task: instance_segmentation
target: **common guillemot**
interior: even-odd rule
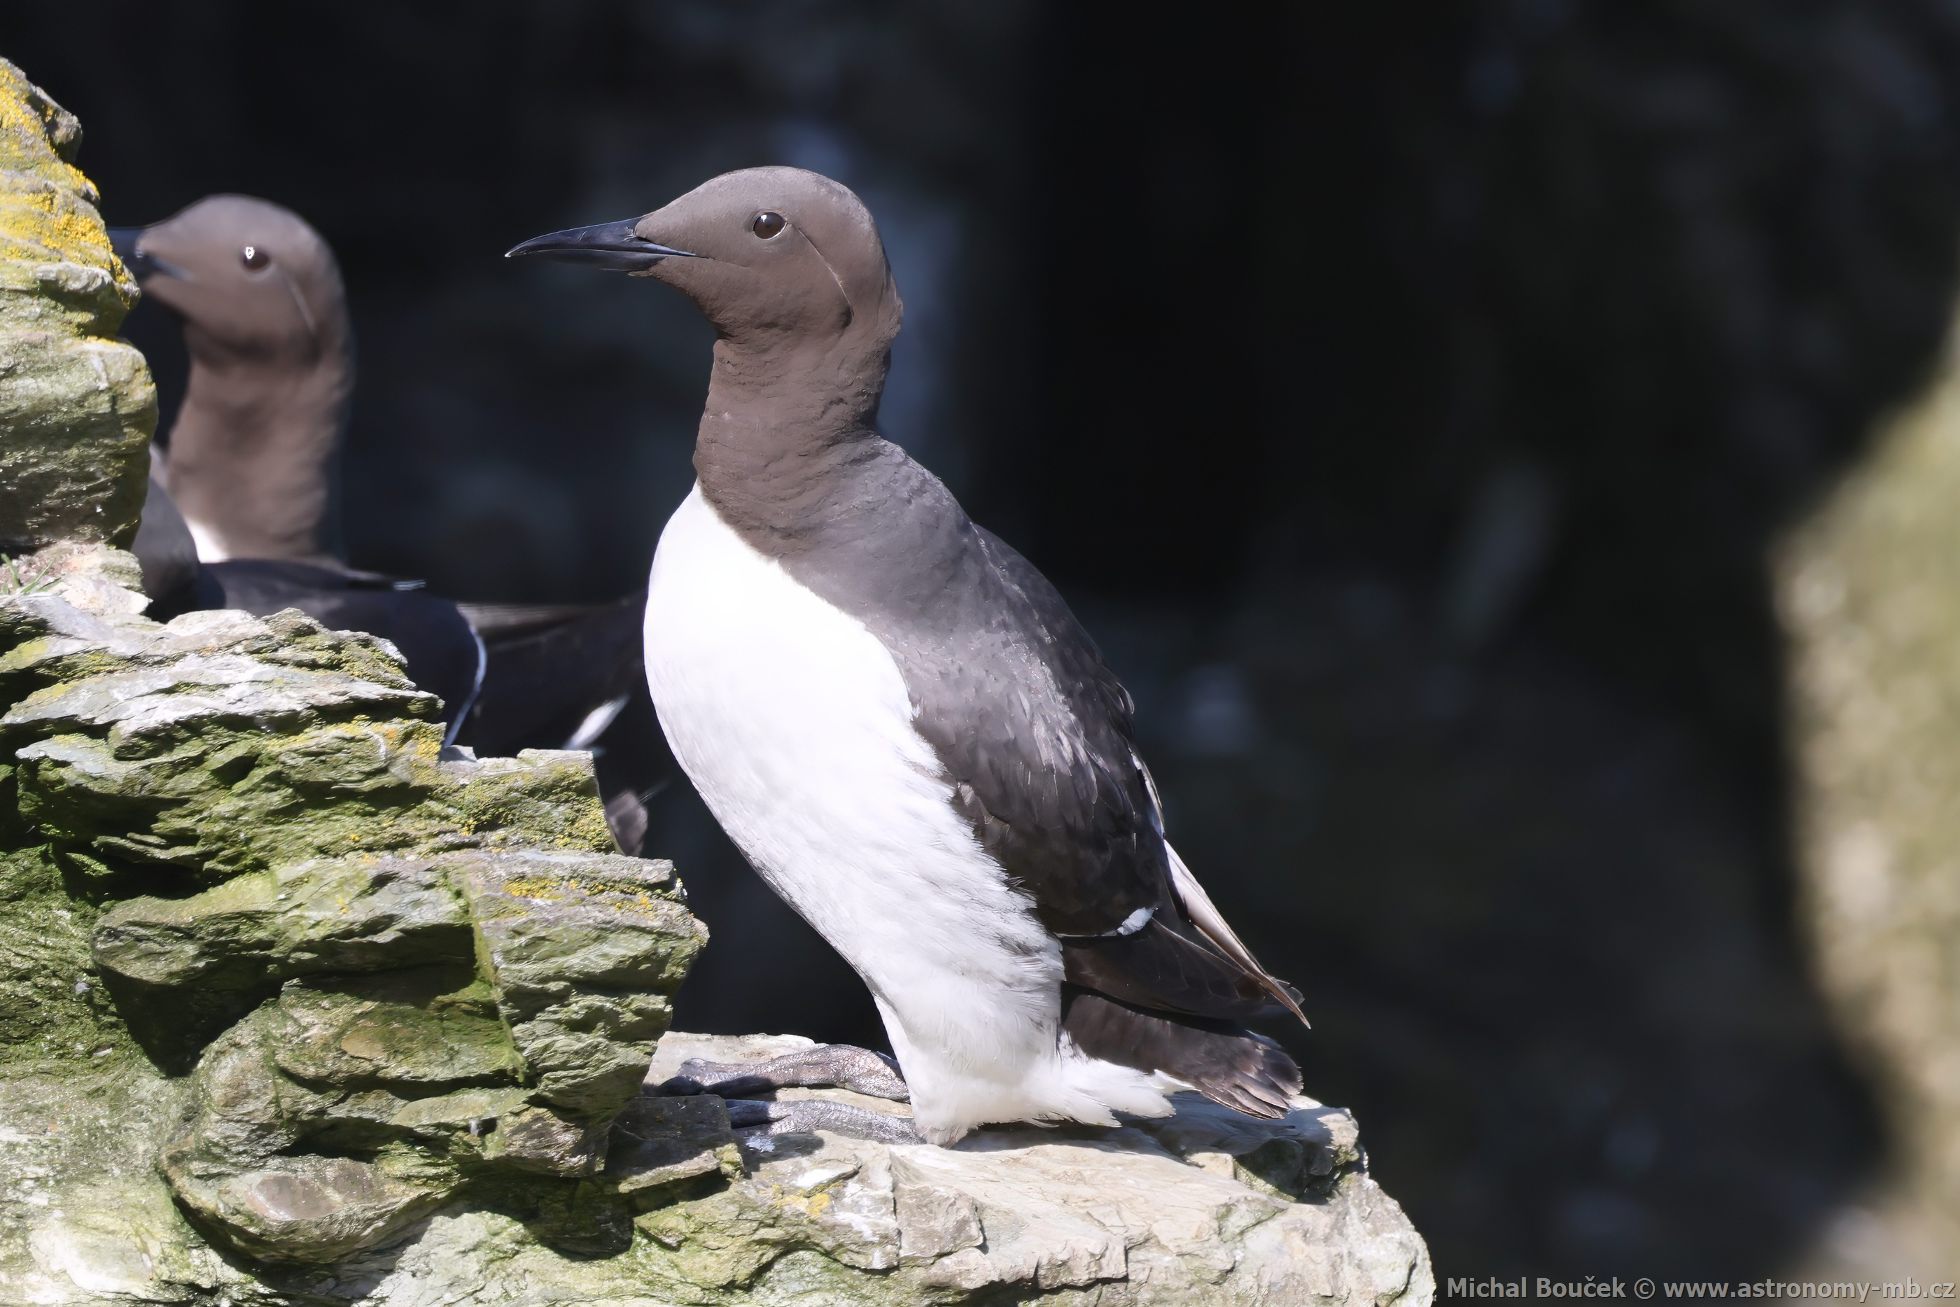
[[[455,741],[481,686],[487,659],[482,643],[458,609],[411,582],[349,568],[336,558],[327,540],[333,465],[353,386],[353,337],[338,266],[327,243],[298,214],[254,197],[218,194],[146,228],[112,230],[112,241],[147,298],[172,312],[181,323],[190,362],[187,389],[165,446],[153,446],[150,493],[137,543],[153,600],[152,613],[162,619],[192,608],[235,608],[262,614],[292,606],[335,628],[369,631],[393,642],[406,659],[411,679],[441,697],[451,716],[445,742]],[[195,545],[195,566],[184,567],[180,546],[185,531]],[[169,572],[155,562],[158,546],[168,543]]]
[[[1257,964],[1164,837],[1161,804],[1132,737],[1133,702],[1054,587],[1028,561],[968,517],[941,482],[878,432],[874,421],[902,308],[872,216],[847,187],[803,169],[759,168],[722,175],[645,217],[545,234],[511,249],[657,279],[689,295],[716,329],[713,369],[694,457],[698,481],[662,532],[649,578],[644,659],[655,706],[675,757],[756,871],[841,953],[871,988],[904,1081],[862,1051],[829,1046],[756,1067],[690,1067],[690,1083],[734,1095],[776,1084],[840,1083],[912,1102],[911,1124],[808,1099],[770,1108],[776,1130],[829,1126],[886,1138],[950,1144],[983,1123],[1054,1120],[1114,1125],[1116,1113],[1166,1115],[1168,1089],[1187,1086],[1251,1116],[1281,1116],[1301,1084],[1296,1064],[1272,1041],[1241,1024],[1277,1008],[1302,1016],[1296,993]]]
[[[188,386],[164,448],[152,448],[153,476],[138,546],[157,617],[190,608],[231,607],[262,614],[293,606],[334,628],[368,631],[398,645],[414,681],[442,697],[451,717],[448,738],[499,755],[527,747],[590,747],[619,713],[644,692],[638,657],[638,598],[626,605],[470,605],[437,596],[418,583],[349,567],[334,554],[329,519],[335,465],[356,376],[352,324],[339,265],[328,242],[296,212],[258,197],[216,194],[148,228],[115,230],[111,237],[146,297],[179,318],[190,359]],[[599,763],[621,847],[637,850],[645,822],[636,800],[658,766],[637,755],[625,770],[608,750]],[[188,566],[182,548],[186,535],[196,547]]]

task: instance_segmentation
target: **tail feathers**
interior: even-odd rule
[[[1170,1015],[1146,1010],[1076,986],[1064,986],[1063,1028],[1080,1051],[1091,1057],[1140,1070],[1161,1073],[1185,1083],[1213,1101],[1253,1117],[1276,1119],[1285,1115],[1302,1086],[1298,1065],[1273,1040],[1225,1021]]]

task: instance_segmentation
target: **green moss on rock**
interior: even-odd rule
[[[443,751],[435,701],[408,683],[392,650],[366,637],[327,632],[299,614],[196,613],[162,626],[139,615],[124,556],[96,549],[28,559],[49,586],[0,600],[0,746],[13,840],[0,886],[31,930],[0,964],[0,990],[33,1017],[0,1020],[12,1067],[143,1053],[162,1072],[187,1075],[184,1116],[156,1148],[167,1183],[208,1236],[251,1258],[297,1264],[342,1259],[469,1195],[498,1202],[589,1250],[574,1218],[611,1194],[607,1229],[630,1233],[630,1203],[598,1177],[612,1119],[634,1098],[677,988],[705,938],[668,866],[615,854],[586,755],[543,752],[486,761]]]
[[[69,896],[57,869],[41,849],[19,848],[0,852],[0,1068],[38,1067],[133,1053],[127,1028],[99,978],[82,964],[98,910]]]

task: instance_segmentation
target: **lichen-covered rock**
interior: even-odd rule
[[[438,1207],[401,1152],[367,1165],[328,1155],[276,1158],[263,1170],[224,1173],[225,1201],[254,1213],[259,1238],[338,1238],[347,1251],[327,1267],[224,1262],[201,1245],[141,1167],[125,1161],[85,1180],[67,1170],[75,1156],[34,1130],[0,1138],[0,1162],[18,1164],[60,1202],[26,1209],[17,1237],[0,1227],[0,1295],[9,1301],[94,1302],[114,1291],[148,1302],[419,1307],[440,1301],[499,1307],[546,1303],[863,1307],[1039,1301],[1100,1307],[1295,1307],[1338,1303],[1427,1304],[1435,1289],[1423,1242],[1367,1174],[1351,1116],[1303,1100],[1284,1122],[1254,1123],[1188,1097],[1176,1118],[1116,1130],[985,1130],[953,1149],[875,1145],[830,1137],[780,1137],[768,1148],[738,1145],[717,1098],[638,1099],[616,1125],[604,1174],[582,1183],[561,1182],[525,1207],[469,1200],[470,1188]],[[62,1115],[98,1149],[134,1157],[177,1127],[169,1088],[113,1127],[101,1121],[86,1079],[64,1107],[39,1096],[24,1121]],[[687,1055],[734,1061],[782,1053],[806,1040],[668,1035],[651,1077],[664,1077]],[[468,1096],[497,1090],[456,1090],[427,1103],[456,1105],[453,1123],[434,1110],[387,1128],[444,1132],[469,1149]],[[243,1072],[244,1090],[225,1110],[252,1112],[266,1080]],[[232,1057],[231,1033],[213,1056]]]
[[[20,812],[48,836],[65,866],[89,877],[148,870],[165,890],[317,858],[522,842],[596,853],[614,848],[601,811],[584,801],[593,784],[585,755],[539,753],[489,760],[442,756],[438,701],[409,684],[392,652],[371,636],[328,632],[291,610],[263,620],[236,612],[192,613],[165,624],[85,613],[52,594],[38,593],[0,606],[0,695],[14,700],[0,717],[0,744],[17,766]]]
[[[693,952],[676,950],[673,941],[694,927],[682,908],[659,895],[664,886],[630,874],[612,873],[592,861],[538,854],[523,860],[478,858],[458,867],[454,878],[475,926],[478,958],[510,1038],[534,1072],[539,1100],[573,1112],[613,1111],[634,1093],[644,1074],[654,1037],[667,1026],[671,1014],[664,995],[680,984]],[[615,859],[624,868],[634,861]]]
[[[147,489],[147,444],[156,419],[155,390],[140,354],[113,336],[136,297],[135,284],[114,255],[96,207],[97,193],[72,162],[81,138],[79,124],[9,63],[0,58],[0,485],[0,552],[16,553],[67,538],[126,543],[133,536]]]
[[[421,859],[363,854],[246,874],[184,899],[140,897],[119,902],[104,914],[93,935],[94,960],[127,1011],[142,1011],[145,1043],[159,1055],[193,1056],[210,1037],[298,977],[449,966],[482,973],[486,998],[541,1096],[562,1106],[613,1109],[632,1095],[689,959],[699,928],[677,900],[669,865],[600,854],[502,849],[438,854]]]
[[[527,1108],[519,1064],[487,1001],[463,991],[436,994],[469,973],[424,975],[405,971],[333,985],[298,982],[218,1038],[192,1075],[191,1112],[162,1146],[163,1171],[180,1201],[235,1248],[267,1261],[323,1262],[380,1243],[452,1198],[462,1186],[464,1154],[481,1155],[484,1134]],[[603,1126],[578,1132],[603,1137]]]
[[[441,748],[435,701],[410,686],[392,649],[365,636],[327,632],[299,614],[194,613],[163,626],[141,616],[131,559],[104,548],[63,546],[22,560],[35,583],[0,600],[0,894],[13,910],[0,924],[0,1102],[41,1103],[39,1075],[75,1070],[150,1094],[165,1074],[177,1109],[145,1142],[182,1211],[223,1248],[269,1263],[327,1263],[390,1240],[445,1204],[479,1201],[517,1214],[573,1252],[613,1251],[630,1236],[629,1199],[588,1189],[606,1165],[610,1123],[632,1100],[704,931],[682,904],[670,866],[613,853],[586,756],[548,753],[480,760]]]

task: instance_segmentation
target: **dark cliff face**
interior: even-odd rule
[[[1181,848],[1261,955],[1305,989],[1317,1031],[1298,1043],[1311,1091],[1360,1111],[1378,1163],[1450,1271],[1758,1275],[1781,1267],[1883,1156],[1882,1128],[1825,1017],[1795,934],[1783,655],[1766,561],[1774,534],[1859,460],[1876,417],[1908,397],[1937,354],[1951,302],[1960,189],[1960,19],[1941,3],[1510,4],[1190,22],[1114,33],[1087,13],[1006,5],[962,10],[495,6],[444,19],[232,4],[117,6],[116,20],[10,15],[0,39],[90,126],[89,155],[112,221],[147,221],[217,188],[258,192],[302,210],[337,245],[352,289],[364,367],[342,492],[352,556],[476,598],[595,598],[633,585],[684,485],[708,342],[684,304],[638,284],[502,265],[501,250],[534,231],[640,212],[724,168],[768,161],[808,164],[851,181],[879,216],[908,307],[886,424],[1069,592],[1131,685]],[[683,1024],[877,1038],[861,989],[743,870],[680,783],[656,798],[650,848],[679,862],[716,937],[681,1004]]]

